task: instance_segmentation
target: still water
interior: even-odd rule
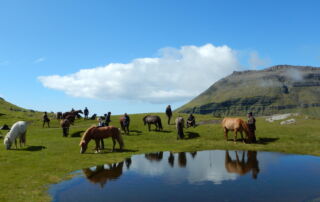
[[[51,186],[49,193],[53,196],[53,201],[153,201],[276,201],[320,201],[320,157],[301,155],[290,155],[278,153],[249,151],[229,151],[214,150],[210,151],[173,153],[169,152],[160,152],[133,156],[122,162],[95,166],[76,171],[77,175],[72,179]]]

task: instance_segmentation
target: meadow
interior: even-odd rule
[[[48,190],[51,184],[60,182],[71,177],[73,171],[92,166],[120,161],[135,154],[163,151],[189,151],[212,150],[249,150],[270,151],[300,154],[306,154],[320,156],[320,119],[307,118],[302,115],[296,117],[298,123],[291,125],[280,125],[278,121],[271,123],[265,121],[265,117],[257,117],[257,134],[258,144],[244,144],[240,141],[235,144],[232,140],[233,134],[229,132],[229,137],[230,141],[225,141],[222,129],[219,124],[210,124],[200,125],[194,128],[185,129],[186,138],[183,140],[177,140],[175,125],[168,125],[166,116],[162,113],[157,113],[162,119],[164,130],[160,132],[153,130],[149,132],[146,126],[143,125],[142,117],[146,114],[138,114],[130,115],[131,120],[130,129],[130,135],[123,136],[125,144],[124,151],[111,152],[112,143],[111,139],[105,139],[105,143],[106,149],[97,154],[94,153],[95,141],[91,141],[85,154],[80,154],[80,149],[79,144],[81,136],[85,130],[92,125],[96,125],[98,121],[78,119],[70,129],[69,137],[62,137],[62,130],[59,126],[59,121],[51,117],[51,128],[42,128],[41,113],[14,114],[0,115],[0,125],[7,124],[11,127],[13,123],[19,120],[27,120],[32,121],[28,129],[27,136],[27,145],[20,149],[5,150],[3,143],[0,147],[0,201],[50,201],[50,196]],[[197,122],[207,120],[218,119],[208,115],[196,115]],[[111,116],[111,125],[119,127],[119,116]],[[6,131],[1,131],[1,139],[2,143]],[[187,118],[188,114],[174,114],[174,117],[181,115]],[[119,146],[117,143],[116,147],[118,150]]]

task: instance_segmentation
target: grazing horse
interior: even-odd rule
[[[75,117],[79,117],[79,113],[82,114],[83,114],[82,110],[78,110],[74,111],[66,112],[62,114],[62,118],[66,118],[67,116],[71,115]]]
[[[222,127],[224,130],[224,135],[226,140],[228,140],[228,131],[234,131],[234,141],[236,144],[237,137],[237,133],[240,132],[242,140],[245,144],[245,140],[243,137],[243,131],[245,132],[248,142],[251,142],[252,140],[252,135],[247,125],[242,119],[238,118],[224,118],[222,122]]]
[[[116,180],[121,176],[123,172],[123,168],[124,162],[120,162],[120,163],[109,164],[105,165],[100,165],[96,166],[95,170],[94,170],[90,168],[83,169],[83,172],[88,180],[93,183],[96,184],[100,184],[101,188],[103,188],[108,181]]]
[[[113,152],[115,148],[116,140],[117,140],[120,146],[120,149],[121,151],[124,145],[124,143],[121,134],[120,129],[113,126],[102,127],[92,126],[85,131],[84,135],[83,135],[79,145],[81,146],[80,153],[84,153],[86,151],[88,143],[92,140],[90,139],[94,139],[96,143],[96,151],[97,153],[100,149],[100,143],[99,145],[100,140],[105,138],[112,137],[113,144],[113,148],[112,150]]]
[[[15,142],[15,145],[17,149],[17,144],[16,139],[19,138],[20,147],[23,145],[21,144],[25,145],[26,141],[27,123],[28,122],[22,121],[18,121],[13,125],[11,129],[6,135],[4,139],[4,144],[6,145],[6,149],[8,150],[10,149],[13,142]]]
[[[69,120],[67,119],[63,119],[65,120],[61,120],[60,123],[61,127],[63,131],[63,136],[66,137],[68,136],[69,132],[70,124],[71,124]]]
[[[237,150],[236,152],[235,150],[236,158],[237,159],[233,160],[231,158],[228,151],[226,151],[225,162],[225,166],[226,170],[230,173],[235,173],[241,175],[241,176],[244,175],[250,171],[252,171],[252,176],[255,180],[256,179],[259,172],[259,167],[257,157],[257,152],[255,151],[247,151],[247,161],[245,161],[245,151],[243,151],[241,160],[239,159]]]
[[[177,133],[177,139],[183,139],[184,137],[184,131],[183,133],[184,123],[185,123],[183,117],[177,117],[175,121],[176,125]]]
[[[156,130],[160,130],[159,131],[163,129],[162,127],[161,118],[159,116],[153,115],[148,115],[143,118],[144,125],[148,124],[148,128],[150,132],[150,125],[153,124],[156,126]]]
[[[129,117],[122,116],[124,117],[120,117],[120,123],[121,129],[126,133],[124,134],[129,134],[129,131],[130,119],[127,118]]]

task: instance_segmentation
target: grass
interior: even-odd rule
[[[106,150],[98,154],[94,154],[94,141],[90,142],[88,149],[85,154],[80,154],[79,142],[84,130],[90,126],[98,123],[95,121],[81,120],[77,120],[74,126],[71,127],[69,137],[65,138],[62,137],[62,131],[57,120],[52,119],[51,124],[51,128],[42,128],[41,114],[36,114],[33,116],[24,117],[34,121],[28,128],[27,137],[27,146],[21,149],[5,151],[4,145],[0,146],[0,201],[48,201],[51,199],[48,191],[50,184],[57,183],[70,177],[69,173],[79,169],[96,165],[120,161],[125,158],[135,154],[162,151],[189,151],[223,149],[238,150],[255,150],[272,151],[301,154],[308,154],[320,156],[319,142],[320,142],[320,119],[305,119],[303,116],[297,117],[297,124],[282,126],[278,122],[268,123],[262,117],[257,119],[257,139],[261,141],[257,144],[232,143],[234,141],[225,141],[223,135],[222,130],[220,125],[202,125],[195,128],[191,128],[184,130],[187,137],[185,140],[177,140],[176,130],[174,125],[167,125],[165,114],[159,114],[163,120],[164,132],[158,132],[154,131],[148,132],[147,127],[143,125],[142,118],[144,114],[131,115],[131,132],[129,136],[124,136],[125,148],[125,152],[110,152],[112,144],[111,139],[105,139]],[[0,117],[0,125],[7,124],[11,125],[18,120],[16,116],[8,114]],[[197,121],[214,119],[210,115],[196,115]],[[111,116],[112,120],[111,124],[119,127],[119,116]],[[230,133],[228,138],[232,139],[233,135]],[[5,135],[4,130],[1,135]]]

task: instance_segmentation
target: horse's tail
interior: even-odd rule
[[[124,142],[121,134],[121,130],[122,129],[118,128],[118,138],[117,139],[120,145],[120,149],[122,149],[124,146]]]
[[[161,120],[160,117],[158,122],[159,126],[159,129],[163,130],[161,129],[163,129]]]

